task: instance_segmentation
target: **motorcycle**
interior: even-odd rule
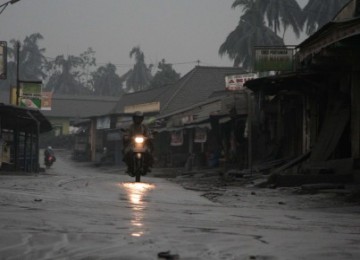
[[[150,154],[150,150],[147,143],[147,139],[145,136],[141,135],[137,135],[133,137],[129,146],[129,150],[131,161],[131,171],[130,175],[135,176],[135,182],[140,182],[142,176],[147,175],[145,174],[149,171],[149,167],[147,165],[148,160],[147,156],[151,156]]]
[[[44,160],[46,168],[49,169],[56,160],[55,156],[53,155],[47,155],[49,156],[45,156]]]

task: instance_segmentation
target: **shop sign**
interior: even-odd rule
[[[246,81],[254,79],[258,77],[256,73],[249,73],[245,74],[231,75],[225,76],[225,82],[226,90],[235,91],[242,90],[246,89],[244,87],[244,85]]]
[[[258,72],[273,71],[293,71],[294,55],[294,48],[286,47],[255,47],[255,54],[254,71]]]

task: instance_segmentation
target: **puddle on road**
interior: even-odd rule
[[[154,184],[135,182],[130,182],[126,183],[122,183],[121,186],[125,188],[127,196],[132,208],[132,218],[131,223],[133,230],[130,236],[136,237],[140,237],[144,235],[144,231],[145,229],[143,221],[144,217],[144,210],[146,206],[147,201],[145,201],[146,196],[149,191],[155,188]]]

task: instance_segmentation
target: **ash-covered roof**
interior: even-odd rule
[[[42,110],[43,114],[48,117],[55,117],[78,118],[82,118],[102,115],[110,113],[116,104],[120,97],[96,96],[82,96],[60,95],[55,94],[52,99],[51,111]]]
[[[202,103],[207,101],[213,97],[214,93],[220,93],[224,94],[225,88],[225,76],[246,73],[242,68],[226,67],[213,67],[197,66],[173,84],[168,85],[161,87],[123,95],[116,105],[112,112],[113,113],[124,113],[125,107],[135,105],[145,104],[155,102],[160,102],[160,116],[164,116],[175,113]]]
[[[228,67],[214,67],[196,66],[196,67],[179,80],[173,87],[173,91],[167,98],[166,102],[161,105],[161,115],[166,115],[174,112],[197,104],[203,102],[212,97],[213,93],[216,92],[225,90],[225,76],[246,73],[242,68]]]

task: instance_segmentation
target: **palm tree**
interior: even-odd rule
[[[46,75],[43,70],[46,63],[46,59],[44,55],[45,51],[45,48],[39,48],[38,41],[43,39],[43,37],[40,33],[36,33],[26,37],[22,46],[20,53],[20,66],[19,70],[20,76],[22,80],[41,80],[46,77]]]
[[[303,19],[304,21],[302,10],[297,1],[295,0],[235,0],[233,4],[232,3],[232,8],[243,7],[245,11],[252,9],[256,9],[259,10],[260,15],[267,19],[266,20],[268,25],[276,34],[283,28],[285,32],[288,27],[292,27],[293,30],[296,36],[299,37],[303,27]]]
[[[81,90],[81,85],[78,79],[79,74],[76,70],[81,65],[81,58],[77,57],[71,55],[66,58],[62,55],[57,56],[50,66],[53,71],[51,76],[46,86],[46,90],[51,91],[54,93],[65,94],[74,94],[76,95],[81,93],[80,88]]]
[[[127,71],[126,87],[128,91],[139,91],[144,90],[148,88],[151,80],[152,79],[151,70],[152,64],[148,67],[146,66],[144,53],[140,50],[140,47],[135,47],[131,50],[130,55],[131,59],[134,55],[135,57],[135,64],[132,70],[128,72]]]
[[[301,8],[296,0],[258,0],[255,2],[259,3],[261,12],[264,14],[268,22],[268,26],[273,29],[276,35],[283,25],[284,35],[287,28],[291,27],[296,36],[299,37],[301,33],[303,26],[303,13]]]
[[[222,56],[226,54],[228,55],[230,59],[234,61],[234,66],[241,66],[249,70],[252,66],[253,46],[284,46],[284,41],[279,36],[266,26],[262,15],[261,14],[259,9],[253,4],[254,2],[250,0],[237,0],[237,2],[246,2],[245,9],[245,14],[241,18],[239,23],[235,30],[230,33],[223,44],[220,46],[219,53]]]
[[[309,35],[313,33],[321,27],[333,19],[335,16],[341,9],[349,0],[321,0],[323,1],[317,0],[310,0],[306,5],[303,10],[305,16],[306,28],[306,33]]]
[[[82,94],[93,94],[88,84],[91,80],[87,77],[89,73],[90,67],[94,66],[96,65],[95,58],[93,58],[95,52],[90,48],[82,54],[81,53],[79,57],[71,55],[66,58],[62,55],[57,56],[54,61],[48,62],[47,71],[51,75],[46,85],[46,90],[55,92],[53,93],[69,94],[73,94],[77,95]]]
[[[106,66],[102,66],[98,68],[95,72],[92,73],[93,83],[94,94],[96,95],[105,96],[121,96],[123,93],[122,85],[123,83],[122,79],[116,74],[116,66],[110,63],[109,62]]]
[[[46,59],[44,55],[45,49],[39,47],[38,42],[44,38],[40,33],[36,33],[29,36],[27,36],[22,44],[20,44],[19,67],[19,76],[21,80],[34,81],[39,81],[45,78],[44,68],[46,64]],[[0,81],[0,89],[8,90],[11,85],[16,86],[17,74],[17,56],[18,40],[12,39],[7,49],[9,59],[7,65],[7,79]]]

